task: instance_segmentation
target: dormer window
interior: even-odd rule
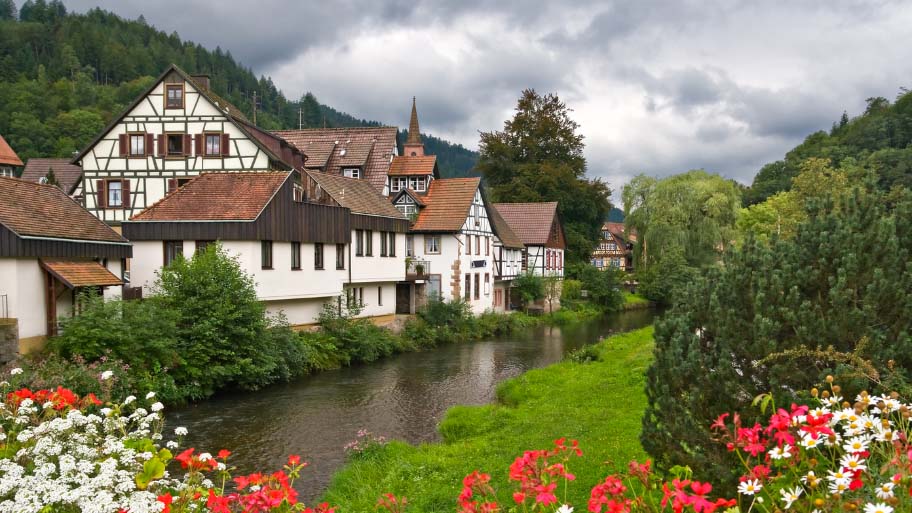
[[[361,172],[360,168],[343,168],[343,176],[351,178],[361,178]]]
[[[424,176],[410,176],[409,179],[409,188],[416,191],[421,192],[426,191],[426,185],[427,183]]]
[[[166,84],[165,88],[166,96],[166,103],[165,108],[170,109],[184,109],[184,88],[183,84]]]
[[[408,187],[408,178],[406,177],[397,176],[391,178],[391,183],[390,188],[391,192],[398,192]]]

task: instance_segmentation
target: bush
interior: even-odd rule
[[[561,297],[562,306],[566,302],[579,301],[581,298],[582,282],[574,279],[565,279],[563,282],[563,287]]]
[[[663,466],[686,464],[715,481],[733,486],[737,474],[725,448],[715,444],[708,426],[721,412],[742,411],[742,422],[749,427],[757,418],[744,413],[756,395],[773,392],[776,404],[787,405],[794,401],[793,391],[808,389],[829,374],[838,375],[845,389],[844,396],[852,399],[861,388],[876,387],[907,392],[912,365],[912,266],[912,205],[908,193],[892,207],[878,194],[858,190],[837,212],[816,209],[799,228],[793,240],[773,240],[769,245],[749,240],[741,249],[727,255],[723,264],[688,286],[680,301],[656,325],[655,360],[648,373],[647,389],[649,404],[643,419],[642,445]]]
[[[546,295],[545,283],[542,277],[534,275],[531,271],[516,277],[513,281],[513,287],[518,293],[522,301],[524,308],[528,309],[529,305],[534,302],[544,298]]]
[[[623,295],[620,287],[623,273],[614,269],[600,270],[594,266],[587,264],[577,264],[568,270],[573,278],[580,281],[582,289],[587,291],[587,299],[591,302],[602,307],[607,311],[615,311],[620,310],[623,304]]]
[[[331,337],[343,361],[347,364],[353,362],[371,362],[383,357],[388,356],[403,349],[403,341],[386,329],[378,327],[368,319],[354,318],[360,311],[353,307],[340,309],[330,304],[326,304],[320,314],[319,320],[323,333]]]
[[[699,270],[688,265],[684,256],[677,252],[672,252],[651,266],[637,273],[637,280],[639,284],[638,293],[650,300],[663,305],[669,305],[674,303],[675,299],[687,285],[694,281],[699,275]]]

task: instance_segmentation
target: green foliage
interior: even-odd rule
[[[320,315],[319,320],[322,332],[332,340],[341,361],[347,364],[351,362],[371,362],[404,349],[405,345],[403,339],[395,336],[388,330],[378,327],[368,319],[355,317],[359,312],[358,308],[340,309],[333,305],[325,305]]]
[[[518,293],[523,303],[524,308],[528,309],[529,305],[545,297],[545,284],[543,278],[534,274],[531,272],[527,272],[516,277],[513,281],[512,287],[519,292]]]
[[[706,277],[692,280],[678,304],[656,324],[655,361],[648,374],[649,405],[643,424],[642,444],[662,467],[684,463],[699,471],[699,478],[732,485],[734,472],[726,449],[712,441],[709,425],[722,412],[741,412],[744,425],[752,425],[755,418],[749,401],[763,393],[773,392],[777,404],[789,404],[795,390],[806,390],[822,381],[827,374],[836,375],[849,399],[861,388],[907,391],[912,367],[912,273],[908,263],[912,254],[912,199],[907,191],[890,204],[871,181],[838,203],[824,202],[808,209],[808,219],[799,225],[793,239],[774,239],[767,244],[749,238],[741,248],[727,255],[723,265],[710,269]]]
[[[581,298],[581,292],[583,287],[581,281],[576,279],[564,279],[561,297],[562,303],[579,301]]]
[[[667,255],[653,265],[637,272],[636,277],[639,284],[638,292],[651,301],[664,305],[672,304],[681,290],[698,277],[700,273],[699,269],[691,266],[680,252],[675,251]]]
[[[541,95],[532,89],[524,90],[518,102],[514,118],[505,122],[503,131],[485,132],[481,134],[479,159],[477,170],[484,176],[493,200],[515,202],[539,202],[556,201],[566,236],[568,263],[588,261],[598,240],[601,227],[611,208],[609,201],[610,189],[600,179],[590,180],[585,177],[586,163],[583,153],[583,136],[577,133],[578,124],[569,117],[570,109],[554,94]]]
[[[586,291],[586,299],[591,302],[602,307],[605,311],[618,311],[623,304],[623,294],[620,287],[624,274],[620,271],[613,269],[600,270],[591,264],[585,264],[575,264],[567,268],[567,275],[580,282],[582,289]]]
[[[380,494],[391,493],[409,498],[408,511],[416,513],[451,510],[460,490],[453,485],[475,469],[490,473],[501,504],[512,504],[511,485],[505,470],[513,460],[527,450],[553,447],[553,440],[562,437],[578,439],[585,456],[571,459],[570,470],[577,476],[577,485],[571,486],[569,503],[586,504],[590,488],[609,472],[625,470],[627,461],[644,456],[637,440],[645,398],[643,391],[645,369],[649,363],[652,346],[652,328],[647,328],[609,338],[592,347],[592,363],[582,364],[566,361],[546,368],[531,371],[498,386],[498,404],[479,406],[457,406],[448,411],[439,428],[443,442],[414,446],[400,442],[392,442],[366,457],[353,459],[335,475],[323,499],[346,511],[372,511]]]

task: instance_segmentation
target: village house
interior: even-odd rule
[[[564,254],[566,247],[564,231],[557,212],[558,202],[544,202],[542,203],[495,203],[494,207],[525,246],[522,255],[521,272],[529,272],[538,276],[554,276],[562,278],[564,274]]]
[[[600,240],[592,255],[591,260],[592,265],[601,270],[611,268],[618,269],[629,272],[633,272],[632,245],[636,240],[635,235],[626,232],[624,223],[612,222],[605,222],[602,227]]]
[[[123,277],[124,261],[133,254],[130,243],[92,215],[56,186],[31,183],[16,178],[0,177],[0,331],[14,337],[0,337],[0,360],[9,358],[11,352],[25,352],[40,347],[46,338],[57,334],[59,319],[73,315],[77,309],[79,293],[85,291],[101,292],[108,299],[120,296]]]
[[[115,226],[163,198],[203,172],[259,172],[303,170],[306,157],[298,149],[276,136],[255,126],[247,120],[241,112],[210,89],[208,75],[191,76],[175,65],[171,65],[85,148],[71,162],[83,170],[84,205],[97,217]]]
[[[9,145],[4,138],[0,134],[0,176],[15,177],[17,168],[22,167],[23,163],[13,149]]]
[[[494,258],[495,274],[493,305],[494,311],[499,312],[509,311],[518,307],[518,303],[511,300],[511,289],[513,280],[522,273],[522,257],[525,247],[521,239],[514,232],[495,208],[490,208],[489,212],[495,234],[494,245]]]
[[[27,161],[20,178],[34,183],[48,183],[52,185],[56,185],[68,195],[80,202],[82,198],[82,169],[78,166],[71,163],[69,159],[53,158],[32,158]]]

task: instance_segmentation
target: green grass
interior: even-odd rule
[[[632,293],[628,292],[624,292],[624,296],[625,304],[629,305],[647,304],[651,302],[646,298],[639,294]]]
[[[398,441],[374,448],[354,458],[336,474],[323,498],[345,512],[372,512],[380,494],[389,493],[408,497],[408,513],[454,511],[464,475],[476,469],[490,473],[501,504],[511,504],[512,484],[507,481],[508,465],[525,450],[551,448],[553,440],[562,437],[579,440],[584,453],[583,458],[573,458],[568,466],[578,479],[569,489],[568,501],[583,510],[591,487],[612,470],[623,468],[630,459],[645,457],[638,439],[645,404],[644,374],[652,356],[653,328],[649,327],[605,339],[586,353],[597,357],[596,361],[586,363],[564,362],[529,372],[503,383],[498,389],[498,403],[484,406],[458,406],[449,410],[439,428],[444,442],[413,446]]]

